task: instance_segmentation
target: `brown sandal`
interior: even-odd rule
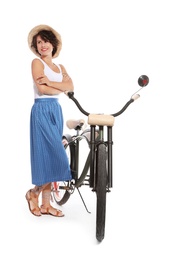
[[[42,205],[40,211],[42,215],[50,215],[56,217],[64,217],[64,215],[61,210],[56,209],[51,206],[46,208],[45,209]],[[56,212],[56,214],[53,214],[52,211],[55,210]]]
[[[28,203],[29,209],[31,213],[35,216],[39,217],[41,216],[41,212],[40,209],[34,200],[34,198],[38,198],[37,197],[30,189],[26,194],[25,196]],[[39,212],[39,214],[34,214],[37,212]],[[36,207],[32,208],[34,204],[34,206]]]

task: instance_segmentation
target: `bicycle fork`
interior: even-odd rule
[[[113,156],[112,145],[113,145],[112,134],[112,126],[107,126],[107,141],[104,141],[104,130],[105,126],[98,126],[99,130],[99,135],[97,139],[95,133],[96,133],[95,126],[93,125],[90,126],[91,130],[90,149],[90,187],[94,189],[93,190],[94,192],[96,189],[96,165],[97,161],[96,160],[96,154],[97,146],[101,143],[105,144],[106,145],[107,157],[107,191],[110,191],[109,188],[112,188],[113,184],[113,178],[112,174],[113,170],[112,160]]]

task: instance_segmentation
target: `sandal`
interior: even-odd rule
[[[38,197],[30,190],[26,193],[26,194],[25,196],[28,203],[29,209],[31,213],[35,216],[40,217],[41,215],[40,209],[37,204],[35,199]],[[36,213],[37,211],[37,215]]]
[[[61,210],[56,209],[51,206],[50,206],[46,208],[45,209],[42,205],[40,211],[42,215],[50,215],[56,217],[64,217],[64,215]],[[56,212],[55,214],[53,213]]]

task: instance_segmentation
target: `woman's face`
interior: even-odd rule
[[[50,56],[52,57],[53,46],[52,45],[50,42],[42,40],[42,39],[38,34],[37,39],[37,49],[40,55],[43,56]]]

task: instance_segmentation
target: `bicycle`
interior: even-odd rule
[[[72,180],[63,182],[52,182],[52,194],[55,201],[58,205],[62,205],[66,203],[75,190],[77,189],[84,205],[88,213],[90,213],[87,208],[80,191],[79,188],[84,185],[88,185],[96,195],[96,239],[100,242],[104,239],[105,233],[106,204],[106,193],[111,191],[113,186],[112,151],[113,142],[112,135],[112,130],[114,123],[114,118],[122,114],[128,107],[128,106],[141,96],[137,93],[149,83],[149,78],[145,75],[141,75],[138,80],[138,83],[141,88],[132,95],[130,99],[119,112],[110,115],[100,114],[91,114],[84,110],[74,96],[74,92],[70,92],[66,93],[69,98],[73,100],[76,105],[81,112],[88,117],[88,122],[89,128],[83,129],[85,122],[83,119],[79,120],[68,120],[66,123],[69,129],[75,129],[76,134],[74,135],[67,134],[63,136],[62,140],[68,156],[72,175]],[[79,149],[81,140],[85,140],[89,148],[89,151],[82,170],[79,172],[79,165],[81,153]],[[105,126],[107,131],[107,139],[104,138],[105,130]]]

